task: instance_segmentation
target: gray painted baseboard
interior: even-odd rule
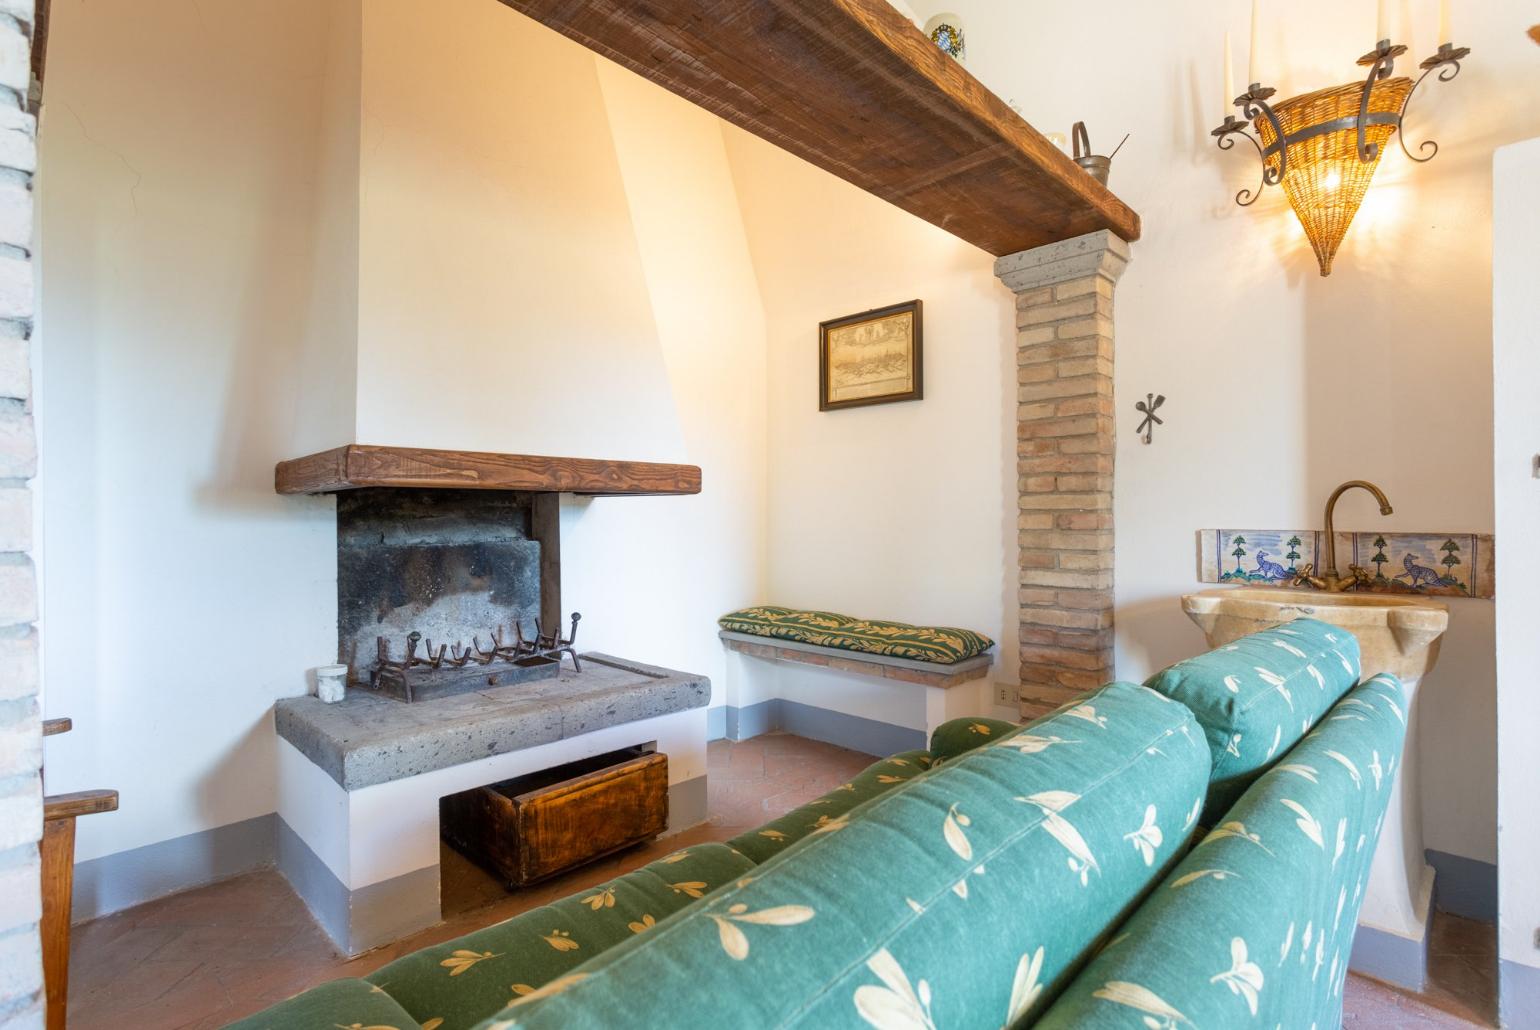
[[[351,957],[441,922],[439,867],[435,864],[351,892],[283,819],[277,818],[278,867],[332,941],[346,955]]]
[[[1504,1027],[1516,1028],[1540,1026],[1540,968],[1502,959],[1499,964],[1500,1023]]]
[[[1426,984],[1426,940],[1419,942],[1386,931],[1363,925],[1356,927],[1350,958],[1349,967],[1352,972],[1375,978],[1416,993],[1422,992]]]
[[[669,813],[667,833],[674,833],[695,827],[707,821],[708,809],[707,776],[704,775],[674,784],[669,787]]]
[[[78,863],[74,869],[72,922],[81,923],[178,892],[276,864],[276,814],[268,814]]]
[[[720,732],[710,739],[746,740],[769,732],[781,730],[880,757],[911,749],[923,749],[929,745],[925,730],[904,727],[782,699],[773,699],[744,707],[724,706]]]
[[[723,705],[707,709],[707,740],[711,741],[726,738],[726,717],[727,707]]]
[[[744,740],[780,729],[779,715],[781,702],[777,698],[741,708],[729,707],[726,716],[726,735],[730,740]]]
[[[925,749],[928,745],[928,736],[924,730],[897,726],[878,721],[823,709],[792,701],[780,700],[780,728],[797,735],[830,743],[875,756],[885,756],[912,749]]]
[[[1492,923],[1496,921],[1498,909],[1498,892],[1497,869],[1494,864],[1444,852],[1428,849],[1425,853],[1427,861],[1436,871],[1434,903],[1439,910],[1467,918]]]

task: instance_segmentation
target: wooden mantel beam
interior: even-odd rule
[[[352,444],[276,464],[274,489],[281,494],[317,494],[364,488],[474,489],[576,494],[600,496],[696,494],[701,490],[701,469],[696,466],[658,463]]]
[[[885,0],[500,0],[506,4],[704,108],[851,183],[999,257],[1107,228],[1128,242],[1140,236],[1140,218],[937,47]]]

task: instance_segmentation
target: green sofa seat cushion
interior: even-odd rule
[[[367,976],[368,981],[386,992],[421,1024],[434,1021],[436,1030],[464,1030],[498,1013],[513,1000],[549,983],[606,949],[652,929],[664,919],[753,868],[753,863],[724,844],[710,843],[690,846],[609,882],[456,939],[406,955]]]
[[[899,753],[875,763],[838,788],[776,819],[729,840],[728,845],[757,864],[777,856],[833,820],[843,817],[862,804],[886,793],[930,768],[933,760],[927,751],[915,750]]]
[[[979,717],[969,717],[950,720],[937,726],[930,739],[930,753],[937,762],[949,761],[979,746],[1000,738],[1019,729],[1019,724],[1003,720]]]
[[[864,653],[941,664],[953,664],[981,654],[993,646],[994,640],[973,631],[950,627],[915,626],[903,623],[858,619],[835,613],[770,606],[754,606],[729,613],[719,618],[719,626],[729,631]]]
[[[1406,698],[1397,679],[1379,675],[1352,691],[1278,764],[1255,782],[1213,831],[1199,843],[1035,1027],[1039,1030],[1139,1027],[1340,1027],[1343,984],[1362,897],[1405,737]]]
[[[956,759],[864,805],[859,818],[833,820],[811,838],[656,929],[645,943],[624,942],[504,1014],[521,1029],[625,1026],[687,1028],[881,1026],[998,1027],[1038,1013],[1070,978],[1107,928],[1119,922],[1183,851],[1208,784],[1209,756],[1202,732],[1186,708],[1135,684],[1113,684],[1082,697],[1080,703]]]
[[[386,993],[364,980],[348,978],[324,983],[252,1016],[229,1025],[225,1030],[331,1030],[356,1026],[379,1030],[420,1030],[420,1024],[399,1004]]]
[[[1160,671],[1145,684],[1190,708],[1207,734],[1213,757],[1212,784],[1203,820],[1205,826],[1219,818],[1266,768],[1295,745],[1325,712],[1356,684],[1361,672],[1358,640],[1349,632],[1313,619],[1301,618],[1248,636]]]

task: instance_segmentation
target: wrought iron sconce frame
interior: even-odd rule
[[[1404,119],[1417,89],[1429,75],[1437,72],[1438,82],[1449,82],[1459,74],[1462,60],[1470,54],[1470,48],[1445,43],[1419,65],[1422,71],[1396,112],[1369,112],[1369,102],[1374,85],[1393,74],[1395,60],[1409,49],[1386,38],[1372,51],[1357,59],[1357,65],[1370,68],[1363,85],[1358,114],[1308,126],[1288,136],[1269,101],[1277,91],[1255,82],[1232,103],[1243,112],[1244,119],[1228,113],[1222,123],[1210,132],[1220,150],[1233,149],[1236,135],[1242,135],[1255,147],[1262,165],[1262,179],[1257,189],[1243,188],[1234,196],[1238,206],[1251,206],[1266,188],[1281,183],[1288,170],[1288,147],[1326,133],[1356,130],[1359,159],[1368,164],[1379,157],[1377,144],[1365,140],[1365,131],[1368,125],[1394,125],[1398,141],[1407,157],[1420,164],[1429,161],[1438,153],[1439,145],[1429,138],[1417,146],[1420,157],[1407,147],[1404,136]],[[1275,142],[1265,148],[1249,129],[1260,119],[1265,119],[1273,131]],[[1275,154],[1279,157],[1276,165],[1269,166],[1268,161]]]

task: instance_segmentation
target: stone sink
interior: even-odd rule
[[[1411,690],[1436,663],[1441,639],[1450,618],[1446,604],[1416,596],[1363,593],[1333,593],[1265,587],[1222,587],[1182,596],[1183,610],[1204,633],[1210,648],[1222,646],[1240,637],[1301,617],[1310,617],[1351,631],[1361,646],[1364,679],[1382,672],[1393,673]]]
[[[1222,587],[1182,596],[1182,608],[1204,633],[1211,649],[1251,633],[1305,616],[1351,631],[1361,645],[1363,678],[1389,671],[1402,681],[1407,701],[1407,735],[1403,757],[1392,780],[1389,804],[1366,890],[1351,965],[1357,971],[1422,990],[1434,871],[1427,865],[1422,842],[1417,743],[1417,690],[1423,677],[1435,666],[1450,614],[1446,604],[1419,596],[1364,593],[1335,593],[1267,587]]]

